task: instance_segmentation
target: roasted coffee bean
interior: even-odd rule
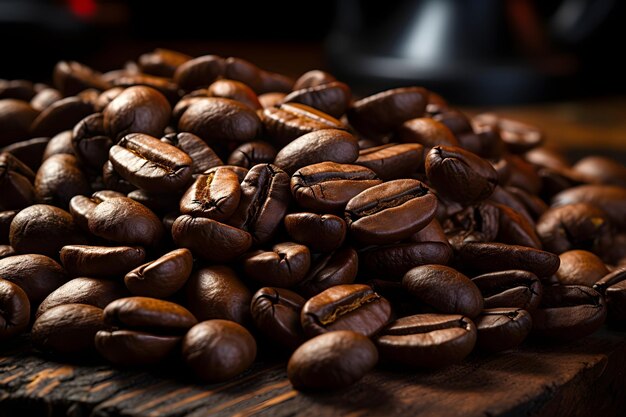
[[[19,80],[6,80],[2,79],[0,82],[0,99],[13,98],[27,101],[31,99],[36,94],[37,90],[34,85],[32,81],[17,79]]]
[[[552,208],[546,211],[537,221],[536,230],[546,250],[559,254],[572,249],[584,249],[599,253],[609,247],[611,242],[611,223],[606,212],[597,206],[587,203],[575,203]]]
[[[408,120],[397,128],[393,137],[397,141],[403,143],[414,143],[421,144],[425,149],[429,150],[435,146],[460,146],[458,141],[450,129],[444,124],[431,118],[416,118]]]
[[[500,211],[498,233],[496,240],[503,243],[520,245],[540,249],[542,248],[541,242],[535,231],[534,224],[529,221],[520,213],[514,209],[504,205],[495,203],[495,207]]]
[[[92,278],[81,277],[72,279],[59,287],[49,294],[41,303],[37,309],[36,314],[37,318],[46,311],[59,305],[72,304],[84,304],[94,306],[103,309],[110,303],[115,300],[130,295],[124,285],[118,281]]]
[[[52,259],[46,256],[37,254],[9,256],[0,260],[0,277],[16,284],[23,289],[30,301],[32,309],[38,306],[45,297],[67,281],[66,273],[60,265]]]
[[[483,350],[494,352],[504,351],[519,346],[529,334],[532,328],[532,320],[531,316],[527,311],[517,308],[497,308],[495,309],[486,309],[476,318],[475,323],[477,330],[477,347]]]
[[[21,161],[30,168],[35,171],[38,169],[42,162],[44,152],[50,139],[47,137],[38,137],[13,143],[0,149],[0,151],[10,153]]]
[[[455,137],[466,133],[472,132],[472,125],[470,119],[466,115],[459,111],[454,109],[446,108],[442,112],[432,115],[433,120],[440,122],[444,125],[452,132]]]
[[[194,161],[184,152],[175,147],[148,135],[136,133],[125,136],[109,150],[109,158],[115,170],[130,183],[147,191],[157,193],[171,192],[184,188],[190,180],[192,172],[191,166]]]
[[[6,210],[21,209],[30,205],[35,202],[36,196],[32,181],[29,177],[33,175],[32,171],[17,159],[10,154],[6,153],[0,153],[0,210]]]
[[[320,70],[311,70],[301,75],[295,82],[293,87],[294,91],[301,89],[313,87],[329,83],[336,81],[336,78],[331,74],[327,72]]]
[[[345,217],[351,236],[363,244],[384,244],[407,238],[428,224],[434,216],[437,205],[437,199],[424,184],[417,180],[407,179],[390,181],[367,189],[351,199],[347,204],[345,210]]]
[[[96,333],[109,327],[103,322],[103,309],[94,306],[83,304],[63,304],[49,309],[42,313],[34,322],[31,333],[32,342],[39,349],[71,357],[75,355],[85,355],[93,353],[95,345],[94,340]]]
[[[225,62],[223,58],[216,55],[206,55],[191,59],[181,64],[177,67],[173,76],[174,80],[179,87],[187,92],[198,88],[207,87],[219,77],[223,75],[225,71]]]
[[[626,187],[626,168],[622,164],[615,160],[607,157],[597,156],[588,156],[578,161],[572,168],[574,171],[594,180],[599,183],[609,185],[615,185],[623,187]]]
[[[241,188],[239,180],[236,174],[232,170],[219,168],[208,174],[199,175],[191,186],[185,193],[180,200],[179,209],[182,214],[186,214],[209,218],[219,221],[224,221],[231,217],[239,205],[241,194]]]
[[[626,189],[618,186],[606,185],[580,185],[582,186],[573,187],[554,196],[552,200],[552,206],[557,207],[577,203],[588,203],[605,210],[612,224],[621,229],[626,229],[626,210],[624,210],[624,203],[626,200]]]
[[[479,275],[471,279],[479,289],[484,299],[484,309],[501,308],[516,308],[531,311],[535,310],[540,303],[543,292],[543,287],[536,275],[531,272],[520,270],[506,270]]]
[[[32,136],[51,137],[65,130],[71,129],[81,120],[93,112],[94,108],[93,104],[78,97],[73,96],[64,98],[53,103],[39,114],[36,119],[32,121],[31,130]]]
[[[601,294],[591,288],[577,285],[569,285],[565,286],[545,286],[540,307],[532,313],[533,325],[533,332],[543,339],[562,341],[568,341],[578,339],[588,335],[600,328],[606,318],[607,312],[605,301]]]
[[[343,330],[320,335],[304,343],[290,357],[287,368],[288,377],[293,387],[299,390],[323,390],[343,388],[356,382],[373,369],[378,361],[378,352],[373,343],[366,337],[356,332]]]
[[[240,81],[251,87],[256,92],[260,91],[262,82],[263,72],[258,66],[244,59],[233,57],[227,57],[225,63],[224,78]]]
[[[537,194],[541,191],[542,183],[541,177],[537,173],[532,165],[516,155],[508,154],[503,157],[506,161],[509,167],[510,173],[508,182],[504,185],[508,186],[512,186],[520,188],[532,194]]]
[[[390,280],[398,280],[402,278],[405,273],[416,266],[432,264],[446,265],[452,257],[452,249],[447,243],[439,242],[421,242],[417,243],[400,243],[388,245],[371,247],[359,252],[360,269],[366,277],[383,277]]]
[[[117,365],[128,366],[150,365],[158,363],[173,353],[179,345],[182,336],[153,334],[141,331],[131,330],[102,330],[97,332],[94,338],[96,349],[106,360]]]
[[[481,125],[473,122],[473,131],[459,134],[457,138],[461,147],[484,158],[491,159],[500,159],[506,150],[505,144],[501,137],[499,129],[495,126],[491,125]]]
[[[0,340],[5,340],[22,333],[27,329],[30,321],[31,306],[27,295],[21,287],[14,283],[8,280],[0,278]],[[297,318],[299,326],[299,311],[296,320]]]
[[[164,77],[172,77],[179,66],[192,59],[192,57],[188,55],[179,52],[161,48],[156,48],[154,51],[142,54],[138,59],[138,63],[139,67],[143,73]]]
[[[349,284],[347,285],[337,285],[327,289],[309,299],[303,307],[301,314],[301,321],[305,334],[310,337],[320,334],[340,330],[351,330],[369,337],[380,331],[389,321],[391,317],[391,307],[388,301],[375,292],[368,285],[358,284]]]
[[[94,109],[98,112],[102,112],[108,105],[112,101],[120,94],[126,89],[123,87],[113,87],[104,91],[99,95],[94,104]]]
[[[257,347],[254,337],[242,326],[234,322],[226,320],[210,320],[202,322],[191,328],[185,336],[182,343],[182,357],[188,367],[195,375],[199,379],[206,382],[218,382],[230,379],[241,373],[251,366],[256,356]]]
[[[426,226],[411,236],[409,240],[416,243],[429,242],[436,242],[441,243],[448,244],[448,240],[439,221],[435,217]]]
[[[93,170],[99,170],[108,159],[109,150],[113,143],[110,137],[107,136],[104,127],[104,118],[102,113],[93,113],[77,123],[72,132],[72,144],[75,154],[79,160]]]
[[[306,105],[319,110],[334,117],[339,118],[345,113],[350,103],[351,97],[351,92],[349,87],[345,83],[334,81],[319,85],[298,89],[293,91],[284,98],[283,103],[298,103]]]
[[[244,104],[254,111],[262,108],[256,94],[250,87],[243,83],[238,81],[223,79],[219,79],[212,83],[207,90],[207,95],[210,97],[220,97],[234,100]]]
[[[376,136],[376,135],[388,133],[398,127],[404,122],[410,119],[421,117],[424,113],[428,98],[428,91],[420,87],[404,87],[385,91],[362,99],[355,102],[347,112],[348,119],[351,125],[360,132],[366,135]]]
[[[124,278],[124,282],[131,293],[135,295],[158,298],[165,298],[170,296],[183,287],[192,271],[193,261],[191,253],[188,249],[177,249],[166,254],[155,260],[140,266],[127,273]]]
[[[500,225],[500,212],[494,204],[483,202],[464,209],[449,217],[443,224],[445,231],[451,244],[456,248],[467,242],[490,242],[495,240],[498,234]]]
[[[531,194],[526,191],[516,187],[508,186],[504,188],[511,194],[517,198],[524,206],[528,212],[535,221],[548,210],[548,206],[540,197]],[[495,195],[495,191],[493,197]]]
[[[247,142],[237,147],[230,155],[227,161],[227,164],[239,166],[246,168],[250,168],[258,164],[267,163],[271,163],[275,160],[277,152],[275,148],[269,143],[261,141],[255,141],[253,142]]]
[[[243,269],[247,277],[255,280],[265,286],[274,286],[284,288],[289,288],[298,284],[306,275],[309,270],[311,262],[310,251],[306,246],[290,242],[285,242],[274,245],[270,251],[260,250],[254,251],[244,255],[242,261],[243,265]]]
[[[331,287],[338,285],[352,284],[355,280],[358,270],[358,257],[357,253],[353,248],[346,246],[335,251],[321,256],[314,261],[307,275],[298,285],[296,290],[305,296],[310,297],[314,296]]]
[[[157,216],[143,205],[127,197],[117,197],[102,202],[94,207],[88,215],[88,227],[90,232],[99,237],[115,242],[128,245],[154,246],[158,244],[163,234],[163,225]]]
[[[115,247],[76,245],[68,245],[62,247],[60,253],[60,259],[69,276],[83,276],[97,278],[116,278],[121,277],[134,268],[142,264],[145,258],[145,250],[140,247],[119,246]]]
[[[462,245],[455,254],[457,262],[465,268],[481,272],[489,272],[500,271],[510,269],[519,269],[532,272],[540,278],[545,278],[549,277],[557,271],[560,263],[559,256],[549,252],[517,245],[508,245],[494,242],[490,243],[469,242]]]
[[[76,226],[71,215],[67,212],[57,207],[45,205],[34,205],[20,211],[13,219],[11,223],[9,236],[11,245],[19,254],[33,253],[42,254],[54,258],[58,258],[60,249],[64,246],[70,244],[86,244],[86,239]]]
[[[176,102],[180,98],[179,87],[171,80],[172,79],[145,74],[136,73],[132,74],[127,72],[118,77],[113,81],[113,85],[115,86],[127,88],[139,86],[140,87],[148,87],[153,89],[158,92],[166,98],[170,105]],[[149,132],[143,132],[149,134]]]
[[[75,223],[81,228],[86,231],[89,231],[88,226],[88,220],[92,210],[94,208],[103,201],[113,198],[121,197],[125,197],[125,195],[116,191],[106,190],[95,192],[91,197],[79,195],[75,196],[70,200],[69,209]]]
[[[450,199],[465,205],[474,204],[488,198],[492,193],[498,181],[497,173],[489,163],[472,153],[457,147],[441,146],[436,146],[427,154],[425,163],[428,179],[438,192]]]
[[[211,168],[223,165],[222,161],[216,153],[199,137],[191,133],[185,132],[179,133],[171,133],[164,136],[161,141],[175,146],[185,152],[192,160],[191,170],[193,174],[200,174]]]
[[[104,128],[108,135],[115,140],[134,132],[160,137],[169,121],[171,108],[165,96],[153,88],[145,86],[134,86],[126,89],[110,102],[103,111],[103,120]]]
[[[279,151],[274,162],[274,164],[283,169],[291,175],[299,169],[308,165],[316,164],[322,162],[333,162],[349,164],[355,162],[359,156],[358,143],[355,137],[349,133],[345,131],[334,129],[323,129],[302,136],[294,140]]]
[[[181,215],[173,222],[171,233],[174,241],[179,247],[188,248],[196,255],[208,261],[217,262],[227,262],[235,259],[240,255],[246,252],[252,244],[253,239],[250,233],[245,231],[211,219],[198,217],[193,217],[189,215]],[[211,241],[211,245],[206,244]]]
[[[198,136],[209,144],[218,143],[226,140],[240,142],[253,141],[259,134],[261,127],[261,121],[255,112],[247,106],[237,101],[225,98],[207,97],[191,103],[181,116],[178,123],[179,131],[189,132]]]
[[[626,321],[626,268],[620,266],[595,283],[593,288],[605,296],[609,317],[612,321],[622,322]]]
[[[291,191],[300,206],[318,212],[341,212],[345,207],[348,201],[363,191],[382,182],[373,171],[368,168],[357,165],[343,164],[332,162],[321,162],[301,168],[294,173],[291,179]]]
[[[452,268],[441,265],[424,265],[410,269],[402,279],[402,286],[420,302],[429,306],[438,312],[448,314],[460,314],[472,318],[477,316],[483,308],[483,298],[478,288],[469,278]]]
[[[292,239],[296,242],[308,246],[312,252],[320,252],[324,253],[331,252],[339,248],[345,240],[347,227],[343,219],[337,216],[330,214],[326,214],[322,215],[313,213],[306,213],[291,213],[286,215],[284,219],[284,224],[287,232]]]
[[[282,102],[286,94],[277,92],[271,92],[262,94],[257,97],[263,109],[278,107]]]
[[[189,308],[199,320],[223,319],[233,321],[245,325],[249,322],[251,293],[230,267],[220,265],[202,268],[192,273],[186,284],[185,289],[187,304]]]
[[[181,197],[181,193],[179,192],[170,193],[166,194],[149,192],[142,189],[137,189],[128,193],[127,196],[135,201],[140,203],[145,206],[159,216],[165,213],[176,211],[179,206],[179,201]]]
[[[222,168],[230,170],[234,172],[237,176],[240,183],[244,180],[250,169],[239,166],[229,165],[222,165],[220,166],[216,166],[209,169],[204,172],[204,174],[209,174],[213,173],[217,170]]]
[[[609,273],[609,271],[602,260],[596,255],[588,251],[582,250],[572,250],[560,254],[560,265],[555,274],[559,282],[564,285],[583,285],[591,288],[596,282]]]
[[[8,210],[4,211],[0,211],[0,244],[9,244],[10,225],[13,219],[17,214],[20,210]]]
[[[491,124],[496,126],[500,130],[500,134],[508,149],[514,153],[522,153],[542,144],[545,138],[542,132],[535,127],[518,121],[502,117],[492,113],[485,113],[474,117],[474,120],[483,124]]]
[[[408,366],[414,368],[437,368],[461,361],[473,350],[477,337],[477,331],[473,322],[468,318],[461,315],[427,314],[419,314],[398,319],[390,324],[375,341],[382,359],[401,366]]]
[[[513,194],[510,189],[499,186],[496,186],[493,193],[490,197],[487,202],[495,205],[499,204],[510,208],[523,217],[525,221],[531,225],[534,230],[535,224],[535,217],[531,215],[526,206],[517,195]],[[508,213],[501,213],[505,215]]]
[[[39,114],[28,102],[17,99],[7,98],[0,100],[0,146],[5,146],[23,139],[28,138],[30,126]]]
[[[416,172],[418,168],[423,162],[423,146],[419,144],[408,143],[406,144],[388,144],[369,148],[359,151],[359,158],[353,163],[369,168],[377,174],[377,176],[384,180],[389,180],[409,177]]]
[[[249,232],[255,243],[264,243],[270,239],[281,222],[286,212],[290,200],[289,177],[283,170],[271,164],[260,164],[251,168],[241,184],[241,197],[238,207],[228,222],[231,225]]]
[[[16,255],[16,253],[15,251],[11,246],[7,245],[0,245],[0,259]]]
[[[193,314],[185,308],[175,303],[148,297],[138,297],[136,296],[117,299],[108,304],[104,310],[104,322],[112,326],[138,330],[148,330],[163,334],[182,334],[197,323],[197,321]]]
[[[59,133],[51,138],[48,142],[45,149],[42,157],[42,161],[44,161],[53,155],[58,154],[66,154],[75,155],[73,146],[72,141],[73,134],[71,130],[67,130]]]
[[[299,346],[304,340],[304,337],[300,321],[300,313],[302,308],[306,301],[304,298],[292,291],[282,288],[263,287],[253,295],[250,309],[252,318],[255,325],[270,341],[277,343],[286,349],[293,350]]]
[[[318,130],[337,129],[345,129],[345,126],[338,120],[333,117],[306,105],[295,103],[284,103],[274,107],[270,107],[264,108],[262,115],[262,120],[265,133],[272,139],[272,143],[281,147],[286,145],[295,139],[307,134]]]
[[[121,193],[124,195],[134,191],[136,187],[125,179],[115,171],[111,162],[107,161],[103,166],[102,175],[102,179],[105,186],[110,190],[116,191]]]
[[[53,72],[53,82],[55,87],[65,96],[74,95],[86,89],[91,88],[102,90],[108,89],[108,83],[103,79],[101,74],[85,65],[74,61],[60,61],[55,66]]]
[[[43,162],[37,173],[34,184],[38,201],[48,204],[55,205],[62,208],[67,208],[72,197],[91,193],[91,188],[84,173],[80,170],[78,161],[75,156],[66,154],[58,154],[50,157]]]

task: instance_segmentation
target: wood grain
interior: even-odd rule
[[[228,383],[208,385],[194,384],[178,362],[157,370],[128,370],[114,369],[101,363],[70,364],[53,361],[35,354],[25,337],[6,344],[0,350],[0,417],[22,415],[115,416],[153,417],[160,416],[250,416],[254,415],[281,416],[445,416],[483,417],[508,416],[618,416],[626,405],[626,333],[604,328],[596,334],[571,344],[556,346],[529,343],[519,349],[493,355],[474,354],[463,363],[433,372],[378,369],[350,388],[333,393],[301,393],[293,390],[285,375],[285,364],[281,362],[258,362],[246,373]]]

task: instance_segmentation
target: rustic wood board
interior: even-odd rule
[[[243,375],[228,383],[209,385],[192,384],[187,375],[181,375],[179,363],[160,370],[120,370],[101,364],[71,364],[51,361],[34,354],[26,338],[4,344],[0,349],[0,416],[151,416],[249,416],[253,415],[282,416],[451,416],[601,416],[606,417],[622,415],[626,405],[626,333],[605,328],[591,336],[567,345],[553,346],[530,343],[519,349],[489,356],[473,355],[463,363],[433,372],[417,372],[377,370],[352,387],[338,392],[305,394],[293,390],[287,379],[283,362],[258,363]]]

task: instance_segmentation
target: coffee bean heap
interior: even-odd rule
[[[288,376],[296,389],[330,389],[354,383],[379,363],[409,369],[434,368],[461,361],[474,350],[500,351],[517,347],[530,335],[542,340],[567,341],[590,335],[605,322],[626,322],[626,243],[626,168],[613,160],[591,156],[571,165],[561,154],[544,145],[544,134],[537,128],[488,113],[469,118],[433,92],[420,87],[396,88],[354,101],[349,87],[324,71],[309,71],[296,80],[263,70],[242,59],[208,55],[195,58],[159,48],[119,70],[102,74],[76,62],[59,62],[54,69],[52,86],[16,80],[0,83],[0,340],[29,331],[36,348],[61,360],[98,354],[114,365],[150,365],[181,360],[200,381],[221,382],[244,372],[258,356],[278,352],[288,358]]]

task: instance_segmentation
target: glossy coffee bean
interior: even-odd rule
[[[104,127],[104,118],[102,113],[93,113],[77,123],[72,132],[72,144],[74,152],[78,159],[86,165],[92,170],[96,171],[100,170],[102,166],[108,159],[109,148],[113,145],[112,139],[106,135]]]
[[[137,187],[132,184],[115,171],[111,162],[107,161],[103,166],[102,171],[102,180],[106,188],[113,191],[119,192],[125,195],[137,189]]]
[[[338,120],[331,116],[306,105],[295,103],[284,103],[274,107],[263,108],[262,119],[264,130],[274,144],[281,147],[285,146],[297,138],[318,130],[335,129],[345,129],[345,126]]]
[[[173,76],[174,80],[183,90],[188,91],[203,87],[208,87],[211,83],[225,72],[225,62],[223,58],[216,55],[206,55],[191,59],[181,64],[177,67]]]
[[[246,105],[253,110],[257,110],[261,108],[261,105],[254,91],[247,85],[239,81],[223,79],[219,79],[212,83],[207,90],[207,95],[210,97],[220,97],[234,100]]]
[[[358,256],[356,251],[352,247],[345,246],[333,252],[331,252],[320,256],[314,260],[308,273],[296,288],[297,292],[307,297],[312,297],[334,286],[339,285],[352,284],[355,280],[358,270]]]
[[[252,319],[257,329],[263,333],[269,340],[278,344],[288,350],[294,350],[304,341],[304,337],[300,321],[300,313],[302,308],[306,301],[303,297],[292,291],[282,288],[263,287],[253,295],[250,308]]]
[[[611,158],[599,156],[587,156],[578,161],[572,168],[577,172],[593,179],[601,184],[614,185],[626,187],[626,168],[619,162]]]
[[[596,282],[609,273],[609,271],[602,260],[596,255],[588,251],[582,250],[571,250],[560,254],[560,264],[559,268],[555,274],[559,282],[563,285],[583,285],[591,288]]]
[[[108,83],[102,78],[102,74],[85,65],[75,61],[59,61],[55,66],[53,72],[53,84],[64,96],[73,95],[89,88],[104,90],[108,88]]]
[[[350,103],[351,97],[351,93],[350,89],[345,83],[334,81],[319,85],[298,89],[293,91],[286,96],[283,101],[285,103],[300,103],[312,107],[332,116],[338,118],[342,116],[346,111]]]
[[[231,165],[219,165],[221,166],[216,166],[209,169],[202,173],[209,175],[208,174],[214,173],[216,170],[221,169],[226,169],[230,170],[236,174],[240,183],[245,179],[245,177],[249,171],[249,170],[250,169],[239,166]]]
[[[182,193],[179,191],[171,193],[155,193],[146,191],[142,189],[137,189],[128,193],[126,196],[145,206],[159,216],[165,213],[173,212],[178,209],[180,197]]]
[[[65,245],[60,252],[60,258],[63,265],[68,274],[73,277],[82,276],[97,278],[117,278],[123,276],[129,271],[143,263],[146,255],[144,249],[140,247],[119,246],[117,247],[74,245]]]
[[[29,135],[29,130],[32,123],[39,113],[27,101],[9,98],[0,100],[0,126],[1,130],[0,137],[0,146],[5,146],[23,139],[26,139]]]
[[[16,253],[15,251],[11,246],[7,245],[0,245],[0,259],[16,255]]]
[[[284,288],[289,288],[298,284],[306,275],[309,270],[311,259],[309,248],[303,245],[291,242],[277,243],[269,251],[261,250],[253,251],[243,256],[242,262],[244,271],[246,276],[260,283],[265,286],[274,286]]]
[[[193,174],[200,174],[211,168],[223,165],[222,161],[216,153],[199,137],[191,133],[184,132],[178,133],[171,133],[164,136],[161,140],[166,143],[175,146],[187,154],[192,160],[191,169]]]
[[[240,324],[226,320],[209,320],[200,323],[191,328],[184,337],[182,344],[182,357],[186,364],[198,379],[207,382],[218,382],[230,379],[241,373],[251,366],[256,356],[256,342],[253,336]]]
[[[512,308],[497,308],[495,309],[486,309],[476,318],[475,322],[478,334],[477,339],[477,347],[483,350],[494,352],[504,351],[518,346],[524,341],[529,334],[532,328],[532,319],[530,314],[526,311],[522,309]]]
[[[483,308],[483,298],[478,288],[469,278],[452,268],[441,265],[423,265],[411,269],[403,276],[402,285],[415,299],[441,313],[448,314],[460,314],[472,318],[477,316]]]
[[[179,209],[182,214],[188,214],[194,216],[204,217],[220,221],[224,221],[231,217],[239,205],[241,194],[241,188],[239,180],[236,174],[232,170],[219,168],[208,174],[199,175],[191,186],[189,187],[180,200]]]
[[[258,164],[271,163],[276,159],[277,150],[269,143],[261,141],[254,141],[252,142],[247,142],[240,145],[231,153],[227,161],[227,164],[239,166],[246,168],[250,168]]]
[[[0,150],[11,154],[22,161],[26,165],[33,170],[37,170],[42,162],[44,152],[50,139],[49,137],[39,137],[21,141],[20,141],[4,147]]]
[[[347,204],[345,210],[345,217],[351,236],[363,244],[384,244],[407,238],[428,224],[434,216],[437,205],[437,199],[424,184],[417,180],[407,179],[390,181],[367,189],[351,199]]]
[[[309,299],[303,307],[301,314],[301,322],[305,334],[310,337],[320,334],[340,330],[351,330],[366,336],[372,336],[382,329],[389,321],[391,317],[391,306],[387,300],[376,293],[368,285],[358,284],[351,284],[347,285],[338,285],[327,289]]]
[[[312,252],[331,252],[339,248],[345,240],[347,227],[344,220],[337,216],[330,214],[323,215],[312,213],[301,212],[287,214],[284,219],[285,228],[290,237],[296,242],[308,246]]]
[[[520,245],[538,249],[542,248],[541,242],[535,230],[535,225],[519,212],[512,208],[502,204],[494,203],[495,207],[499,210],[499,222],[498,235],[495,240],[503,243]]]
[[[626,319],[626,308],[624,307],[626,304],[626,268],[622,267],[617,268],[598,281],[596,283],[593,288],[605,296],[608,311],[609,319],[614,322],[623,323]]]
[[[300,89],[313,87],[329,83],[336,81],[336,78],[331,74],[327,72],[320,70],[311,70],[301,75],[295,82],[293,87],[294,91]]]
[[[142,72],[147,74],[165,77],[173,77],[174,73],[179,66],[192,59],[192,57],[188,55],[179,52],[161,48],[156,48],[154,51],[140,55],[137,62]]]
[[[20,209],[35,203],[36,195],[32,182],[29,176],[33,175],[31,170],[18,160],[7,153],[1,153],[0,158],[0,210],[7,210]],[[26,170],[19,168],[25,168]]]
[[[30,321],[31,306],[27,295],[21,287],[14,283],[5,279],[0,278],[0,312],[0,340],[5,340],[22,333],[27,329]],[[299,311],[297,317],[299,325]]]
[[[484,124],[493,124],[499,129],[502,139],[505,143],[510,151],[514,153],[521,153],[529,150],[542,144],[545,138],[542,132],[537,128],[533,126],[517,121],[499,116],[492,113],[485,113],[475,117],[474,119]]]
[[[409,240],[416,243],[434,242],[448,244],[448,240],[439,221],[435,217],[430,223],[410,237]]]
[[[217,265],[199,269],[191,274],[185,287],[187,305],[194,315],[200,320],[222,319],[234,321],[244,325],[248,323],[250,312],[250,303],[252,295],[246,286],[237,276],[234,270],[226,266]]]
[[[443,123],[434,119],[425,117],[421,117],[408,120],[398,127],[394,134],[394,140],[403,143],[414,143],[421,144],[425,149],[429,150],[436,146],[460,146],[459,142],[451,130]]]
[[[484,299],[484,308],[488,309],[497,308],[516,308],[528,311],[532,311],[538,307],[543,293],[543,287],[536,275],[531,272],[520,270],[506,270],[502,271],[488,273],[474,277],[472,281],[479,289]]]
[[[185,308],[175,303],[148,297],[140,297],[136,296],[132,297],[121,298],[111,302],[104,308],[104,322],[110,325],[121,328],[136,330],[149,329],[158,333],[165,334],[179,334],[183,333],[197,323],[197,321],[193,314]]]
[[[38,306],[45,297],[68,280],[66,274],[60,265],[52,259],[46,256],[37,254],[30,254],[26,255],[16,255],[0,259],[0,277],[16,284],[22,288],[29,298],[32,307]]]
[[[367,337],[352,331],[341,330],[320,335],[302,344],[290,357],[287,367],[287,375],[294,388],[300,390],[323,390],[343,388],[356,382],[373,369],[378,361],[378,353],[376,347]]]
[[[188,249],[177,249],[167,253],[155,260],[137,267],[126,274],[124,278],[124,282],[131,293],[135,295],[158,298],[166,298],[172,295],[182,288],[187,280],[192,271],[193,261],[191,253]]]
[[[490,242],[495,241],[499,231],[500,225],[500,211],[494,204],[483,202],[468,207],[451,215],[443,222],[443,227],[451,245],[456,248],[467,242]]]
[[[79,97],[73,96],[56,101],[41,112],[33,122],[31,126],[31,134],[36,137],[51,137],[65,130],[71,129],[81,120],[93,112],[94,108],[92,103]]]
[[[97,332],[108,328],[103,319],[103,309],[94,306],[83,304],[63,304],[49,309],[40,315],[34,322],[31,333],[33,344],[41,350],[63,355],[86,355],[94,352],[94,337]]]
[[[271,92],[258,95],[258,99],[263,109],[272,108],[278,107],[282,102],[287,93],[274,92]]]
[[[382,359],[395,364],[415,368],[437,368],[461,361],[473,350],[477,337],[476,327],[470,319],[461,315],[429,314],[419,314],[398,319],[385,328],[375,341]]]
[[[103,122],[105,130],[114,141],[130,133],[140,133],[152,136],[160,137],[169,121],[171,111],[171,107],[165,96],[154,88],[142,85],[137,85],[125,89],[110,102],[103,111]]]
[[[577,203],[588,203],[604,210],[607,214],[609,219],[613,225],[623,230],[626,226],[626,210],[624,210],[624,203],[626,200],[626,188],[608,185],[582,185],[567,189],[556,195],[552,199],[552,207],[557,207]]]
[[[376,173],[378,177],[384,180],[389,180],[409,177],[416,172],[418,168],[423,162],[423,145],[410,143],[408,144],[388,144],[364,149],[359,151],[359,158],[353,163],[369,168]]]
[[[157,364],[173,354],[179,346],[182,337],[178,335],[167,335],[157,334],[136,330],[101,330],[96,333],[94,340],[96,349],[100,355],[113,364],[121,366],[136,366]]]
[[[125,195],[116,191],[106,190],[94,192],[90,197],[79,195],[74,196],[70,201],[69,210],[75,223],[83,230],[88,231],[88,221],[92,210],[103,201],[119,197],[125,197]]]
[[[359,258],[361,265],[360,269],[364,276],[373,277],[383,277],[390,280],[400,280],[407,271],[417,266],[431,264],[435,264],[446,265],[452,257],[452,249],[447,243],[439,242],[421,242],[417,243],[401,243],[372,247],[364,250],[359,253]]]
[[[58,154],[50,157],[43,162],[38,171],[34,182],[34,186],[38,201],[63,208],[67,208],[72,197],[76,195],[83,195],[91,193],[91,189],[85,175],[80,168],[78,160],[75,156],[66,154]]]

